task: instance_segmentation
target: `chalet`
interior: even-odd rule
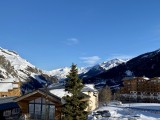
[[[55,95],[50,93],[50,92],[43,89],[39,89],[32,92],[26,94],[15,99],[15,103],[16,101],[21,109],[22,113],[22,117],[24,117],[24,119],[39,119],[44,120],[46,119],[51,120],[55,119],[56,120],[60,120],[61,116],[61,109],[62,103],[61,98]]]
[[[22,116],[26,119],[51,120],[61,120],[61,111],[62,105],[66,102],[63,100],[63,96],[70,95],[69,93],[64,90],[64,87],[57,85],[59,86],[54,86],[48,89],[39,89],[32,92],[26,94],[15,99],[15,102],[17,102],[22,112]],[[89,111],[90,111],[98,107],[98,93],[96,89],[94,89],[93,85],[85,85],[85,86],[82,90],[80,95],[81,95],[85,96],[84,101],[88,101],[88,106],[86,110]]]

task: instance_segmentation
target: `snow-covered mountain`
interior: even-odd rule
[[[124,59],[118,59],[116,58],[102,63],[99,65],[106,70],[108,70],[114,67],[119,65],[120,64],[124,63],[128,61],[127,59],[123,60]]]
[[[133,58],[129,60],[125,63],[123,63],[106,71],[106,72],[101,73],[97,75],[86,78],[85,81],[83,78],[83,82],[86,83],[98,84],[102,81],[103,82],[107,85],[112,87],[117,85],[118,86],[122,85],[122,79],[125,77],[144,77],[144,76],[148,78],[160,77],[160,49],[154,51],[145,53]]]
[[[45,83],[49,81],[47,80],[51,80],[49,75],[46,74],[41,70],[37,68],[33,65],[18,55],[16,52],[1,48],[0,49],[0,79],[15,78],[19,79],[23,84],[25,83],[29,83],[33,84],[29,86],[35,87],[34,85],[40,86]]]
[[[96,65],[91,68],[89,68],[91,69],[87,71],[89,72],[87,72],[80,77],[85,78],[89,78],[97,75],[105,72],[110,69],[119,65],[126,62],[128,60],[124,60],[115,58],[116,59],[109,60],[107,61]]]
[[[66,74],[67,76],[70,70],[70,68],[69,67],[65,67],[63,68],[55,69],[51,71],[47,72],[48,74],[55,77],[59,80],[64,80],[66,78]],[[85,74],[87,72],[89,72],[87,71],[91,68],[89,67],[80,67],[82,68],[78,68],[78,74]]]
[[[34,89],[40,87],[46,83],[46,82],[50,82],[50,83],[57,80],[62,81],[65,79],[70,70],[70,68],[68,67],[61,68],[50,71],[44,71],[39,69],[24,59],[19,55],[16,52],[1,48],[0,49],[0,79],[15,78],[19,79],[24,84],[26,84],[25,88],[28,89],[29,86],[29,89]],[[104,72],[116,66],[125,62],[124,60],[118,59],[113,59],[91,67],[84,67],[78,68],[78,73],[81,78],[91,77]]]
[[[104,62],[100,64],[94,65],[96,66],[88,67],[84,67],[78,68],[78,74],[82,77],[84,77],[92,75],[96,75],[101,73],[118,65],[127,61],[119,59],[114,59],[112,60],[111,60]],[[53,70],[48,72],[50,74],[48,75],[54,76],[58,78],[58,80],[63,80],[65,79],[67,74],[69,73],[70,69],[69,67],[63,67],[65,68],[61,68]]]

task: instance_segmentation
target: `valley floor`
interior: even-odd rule
[[[160,104],[156,103],[132,103],[128,104],[116,105],[110,104],[106,106],[101,107],[94,111],[89,115],[88,120],[160,120]],[[111,116],[112,117],[104,117],[104,115],[100,116],[102,115],[97,114],[98,112],[96,111],[104,111],[104,114],[107,110]]]

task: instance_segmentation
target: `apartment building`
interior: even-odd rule
[[[151,78],[141,77],[127,77],[123,79],[123,86],[117,93],[119,99],[126,102],[156,102],[160,103],[160,78],[158,77]]]

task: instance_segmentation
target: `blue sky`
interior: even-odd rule
[[[19,0],[0,1],[0,46],[7,49],[14,50],[30,62],[41,69],[50,70],[61,67],[68,66],[75,62],[79,67],[91,65],[105,61],[114,58],[124,58],[133,57],[143,53],[159,49],[160,45],[160,0],[87,0]]]

